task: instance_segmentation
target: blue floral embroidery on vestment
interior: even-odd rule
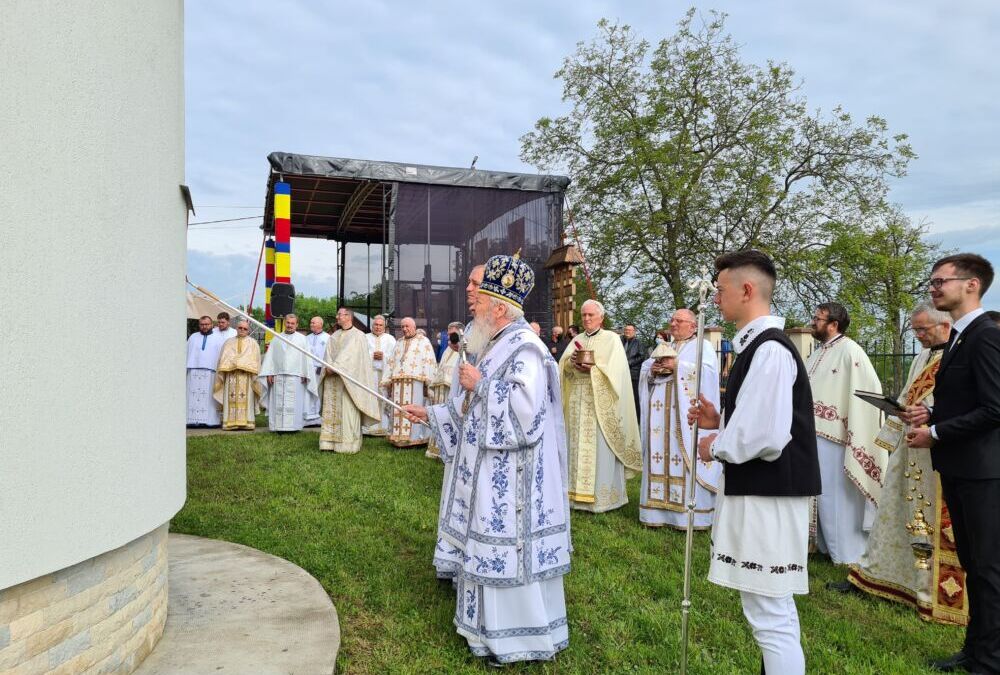
[[[522,361],[514,361],[509,367],[508,371],[510,375],[516,375],[520,373],[525,367],[525,363]]]
[[[453,546],[452,549],[447,552],[448,555],[457,556],[461,558],[463,562],[468,562],[471,558],[470,556],[466,555],[462,549],[456,546]]]
[[[497,381],[495,390],[496,394],[496,402],[499,406],[505,403],[510,392],[511,384],[503,380]]]
[[[506,566],[506,560],[507,552],[499,554],[496,547],[491,548],[492,557],[474,556],[477,561],[476,568],[477,573],[482,574],[491,571],[497,573],[504,573]]]
[[[491,441],[494,445],[502,445],[507,443],[509,438],[505,428],[505,412],[502,412],[498,415],[491,415],[490,417],[493,430]]]
[[[496,533],[503,533],[505,530],[505,518],[508,507],[507,502],[497,502],[496,498],[493,498],[490,516],[488,519],[486,516],[480,518],[481,522],[485,524],[490,531]]]
[[[486,359],[481,363],[477,366],[482,375],[483,378],[489,378],[488,371],[488,367],[491,363],[491,359]]]
[[[458,436],[453,425],[449,422],[445,422],[442,426],[443,431],[447,434],[451,446],[456,446],[458,443]]]
[[[473,445],[477,444],[477,435],[476,431],[479,421],[476,416],[475,410],[471,410],[470,417],[468,422],[466,425],[465,439],[468,444]]]
[[[466,591],[467,598],[466,605],[466,615],[469,620],[473,619],[475,615],[476,592],[474,588],[473,590]]]
[[[536,415],[533,420],[531,426],[528,430],[526,435],[530,436],[536,432],[544,419],[546,413],[546,409],[544,406]]]
[[[465,525],[467,522],[467,517],[465,514],[469,507],[466,501],[462,498],[458,498],[455,503],[460,507],[461,511],[452,514],[453,516],[460,524]]]
[[[534,483],[537,496],[534,501],[535,509],[537,516],[536,526],[541,527],[551,524],[550,515],[554,512],[555,508],[545,509],[543,492],[542,487],[544,475],[544,467],[541,454],[539,453],[537,466],[535,474]]]
[[[537,558],[539,566],[558,564],[558,552],[563,547],[559,546],[550,549],[547,549],[540,547],[538,551]]]
[[[524,331],[518,331],[512,335],[509,341],[510,344],[517,344],[523,339],[524,335]]]
[[[509,487],[509,482],[507,474],[510,464],[508,451],[505,451],[493,458],[493,471],[491,477],[492,484],[497,497],[502,498],[505,496]]]
[[[469,469],[466,457],[462,457],[462,463],[457,466],[457,471],[460,479],[464,485],[468,485],[468,480],[473,476],[472,471]]]

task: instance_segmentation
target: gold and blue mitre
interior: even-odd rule
[[[529,265],[520,259],[519,252],[512,256],[502,255],[491,256],[486,263],[483,281],[478,291],[506,301],[522,310],[524,301],[535,284],[535,275]]]

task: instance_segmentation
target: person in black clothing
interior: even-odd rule
[[[1000,330],[982,309],[982,296],[989,288],[994,276],[992,265],[980,255],[964,253],[941,258],[933,267],[928,285],[934,308],[949,312],[955,322],[935,380],[935,404],[930,411],[924,406],[909,406],[903,420],[913,427],[906,437],[909,447],[930,448],[933,467],[939,473],[943,496],[949,509],[958,557],[966,573],[966,590],[969,606],[969,621],[962,650],[951,657],[930,663],[933,669],[941,671],[964,670],[975,673],[1000,673]]]
[[[548,344],[550,352],[557,363],[559,362],[569,342],[569,338],[563,334],[563,328],[560,326],[554,326],[551,335],[551,339]]]
[[[625,324],[623,331],[622,342],[626,355],[630,372],[637,419],[641,418],[640,417],[638,387],[642,363],[646,360],[647,356],[646,349],[636,335],[636,327],[632,324]]]

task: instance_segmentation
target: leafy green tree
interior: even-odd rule
[[[755,246],[770,253],[782,269],[798,261],[802,253],[831,244],[830,223],[861,222],[886,203],[887,177],[903,175],[914,154],[904,134],[890,135],[886,121],[874,115],[859,123],[839,107],[827,115],[810,111],[789,65],[771,62],[761,66],[743,62],[733,38],[724,31],[725,15],[712,12],[704,21],[692,8],[679,23],[677,32],[653,48],[627,26],[601,20],[597,40],[580,44],[557,73],[569,111],[558,117],[542,117],[522,139],[521,158],[541,169],[567,172],[571,177],[572,206],[599,295],[625,317],[647,316],[656,325],[674,308],[693,304],[686,282],[723,251]]]

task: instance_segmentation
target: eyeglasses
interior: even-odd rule
[[[814,323],[826,322],[830,322],[831,321],[827,318],[826,318],[814,316],[811,318],[811,322]]]
[[[923,334],[935,327],[941,324],[939,323],[935,323],[927,326],[912,326],[912,329],[915,334]]]
[[[968,280],[973,277],[951,277],[949,278],[934,278],[930,279],[927,283],[928,287],[935,288],[933,289],[937,290],[941,289],[944,284],[950,281],[957,280]]]

